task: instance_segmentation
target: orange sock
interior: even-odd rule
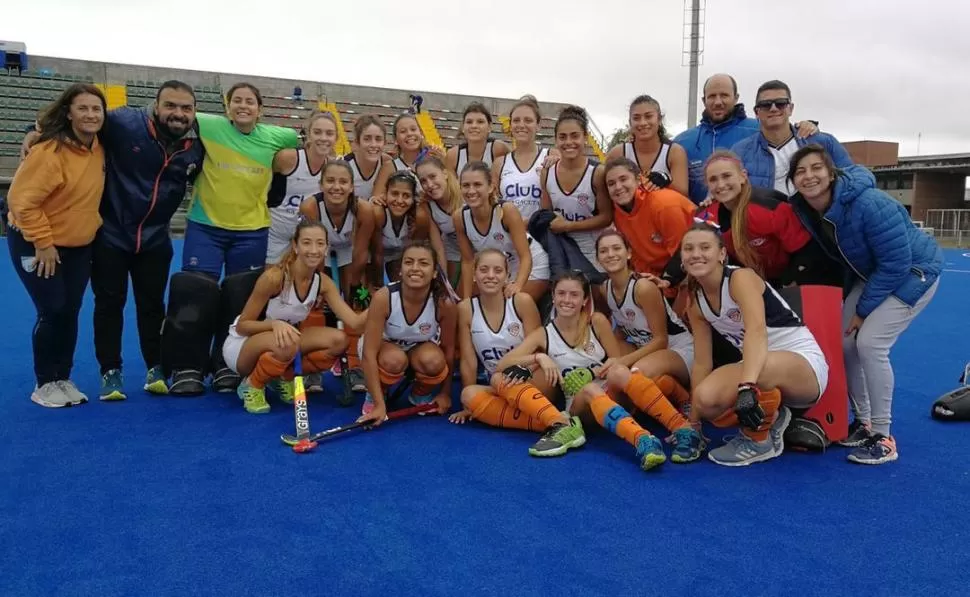
[[[538,420],[525,414],[517,409],[513,409],[505,399],[488,392],[482,391],[475,395],[468,406],[472,413],[472,418],[483,423],[500,428],[517,429],[533,431],[544,431],[546,426],[541,424]]]
[[[560,421],[562,414],[536,387],[528,383],[524,383],[506,387],[499,395],[515,409],[520,411],[537,420],[543,429],[548,427]]]
[[[435,375],[429,376],[415,371],[415,380],[410,393],[414,396],[427,396],[439,385],[447,379],[449,370],[445,366],[442,371]]]
[[[301,363],[304,374],[324,372],[330,369],[337,359],[324,350],[317,350],[303,354]]]
[[[763,441],[768,438],[770,429],[776,418],[781,404],[781,392],[777,389],[763,390],[760,392],[759,401],[765,413],[765,418],[763,423],[756,430],[742,429],[743,433],[756,441]],[[739,422],[732,406],[720,416],[711,423],[718,427],[731,427],[738,426]]]
[[[607,430],[622,438],[633,446],[638,447],[639,438],[651,435],[636,423],[630,414],[605,394],[600,394],[593,397],[589,404],[595,419]]]
[[[268,382],[283,375],[291,363],[277,360],[270,352],[261,354],[253,370],[248,376],[249,384],[253,387],[259,389],[263,389]]]
[[[404,372],[396,373],[390,372],[378,366],[381,384],[385,387],[392,385],[400,381],[404,376]]]
[[[672,376],[666,374],[660,376],[654,380],[655,383],[662,393],[674,404],[679,407],[683,406],[690,403],[690,393]]]
[[[633,373],[624,390],[636,406],[636,407],[662,424],[667,430],[672,432],[676,430],[689,425],[688,421],[671,403],[652,380],[639,373]]]

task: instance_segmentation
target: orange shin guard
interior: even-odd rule
[[[765,413],[765,418],[763,423],[755,430],[747,429],[743,430],[746,435],[757,441],[763,441],[768,438],[770,429],[776,419],[781,403],[781,392],[777,389],[770,390],[760,390],[759,401]],[[739,422],[732,406],[720,416],[712,421],[715,426],[723,428],[739,426]]]
[[[425,396],[429,394],[439,385],[447,379],[449,371],[448,367],[444,367],[442,371],[435,375],[426,375],[415,371],[415,381],[413,385],[411,393],[416,396]]]
[[[640,410],[656,420],[670,432],[689,425],[687,419],[676,409],[653,381],[641,374],[634,373],[623,390]]]
[[[317,350],[303,355],[301,363],[304,374],[324,372],[330,369],[337,359],[324,350]]]
[[[674,404],[679,407],[683,406],[690,403],[690,393],[672,376],[665,374],[655,379],[654,382],[663,394]]]
[[[468,407],[472,414],[472,418],[483,423],[500,428],[517,429],[533,431],[543,431],[546,427],[536,419],[527,415],[519,410],[512,408],[506,399],[487,392],[483,391],[476,394],[471,400]]]
[[[593,397],[588,404],[596,420],[607,430],[625,440],[633,446],[637,448],[639,439],[649,433],[637,424],[629,413],[606,395],[600,394]]]
[[[290,364],[276,359],[271,353],[267,352],[261,354],[253,370],[248,377],[251,386],[258,389],[263,389],[268,382],[276,378],[283,376]]]
[[[540,426],[544,429],[561,420],[562,414],[536,387],[528,383],[522,383],[504,388],[499,395],[514,409],[518,410],[537,420]]]

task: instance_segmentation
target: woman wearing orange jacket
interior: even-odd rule
[[[38,311],[33,332],[33,357],[37,385],[31,396],[32,401],[46,407],[63,407],[86,402],[87,398],[70,380],[78,329],[78,316],[91,271],[91,244],[101,224],[99,206],[104,184],[105,158],[97,136],[105,120],[106,103],[102,92],[92,85],[74,84],[47,108],[39,120],[41,135],[16,173],[9,192],[8,243],[14,267]]]
[[[683,236],[693,224],[696,207],[690,200],[673,189],[662,188],[652,191],[647,190],[638,165],[630,159],[623,157],[615,157],[608,160],[605,167],[605,177],[608,193],[614,204],[614,225],[629,241],[632,249],[631,260],[634,271],[660,277],[669,260],[679,252],[679,245]]]

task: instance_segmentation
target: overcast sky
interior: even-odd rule
[[[541,100],[576,103],[587,108],[604,135],[625,123],[628,103],[636,94],[649,93],[660,100],[672,133],[686,128],[688,69],[682,66],[683,0],[485,0],[360,1],[342,2],[212,0],[184,3],[100,0],[29,0],[0,21],[0,39],[25,42],[34,54],[313,80],[506,97],[532,93]],[[796,118],[814,119],[841,140],[874,139],[900,142],[902,156],[917,153],[917,135],[921,132],[920,154],[970,152],[970,119],[967,115],[970,81],[964,61],[970,56],[970,4],[955,0],[923,0],[916,4],[899,0],[710,0],[706,12],[706,33],[701,79],[715,72],[729,72],[739,80],[742,99],[750,108],[758,84],[777,77],[792,86]]]

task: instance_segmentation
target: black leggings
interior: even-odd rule
[[[20,231],[10,228],[7,235],[12,262],[36,309],[37,317],[32,336],[34,367],[37,384],[41,386],[49,382],[69,379],[72,367],[78,332],[78,318],[91,270],[91,246],[75,247],[57,247],[60,263],[56,265],[55,274],[49,278],[38,277],[35,271],[28,271],[35,255],[34,245],[25,240]]]

